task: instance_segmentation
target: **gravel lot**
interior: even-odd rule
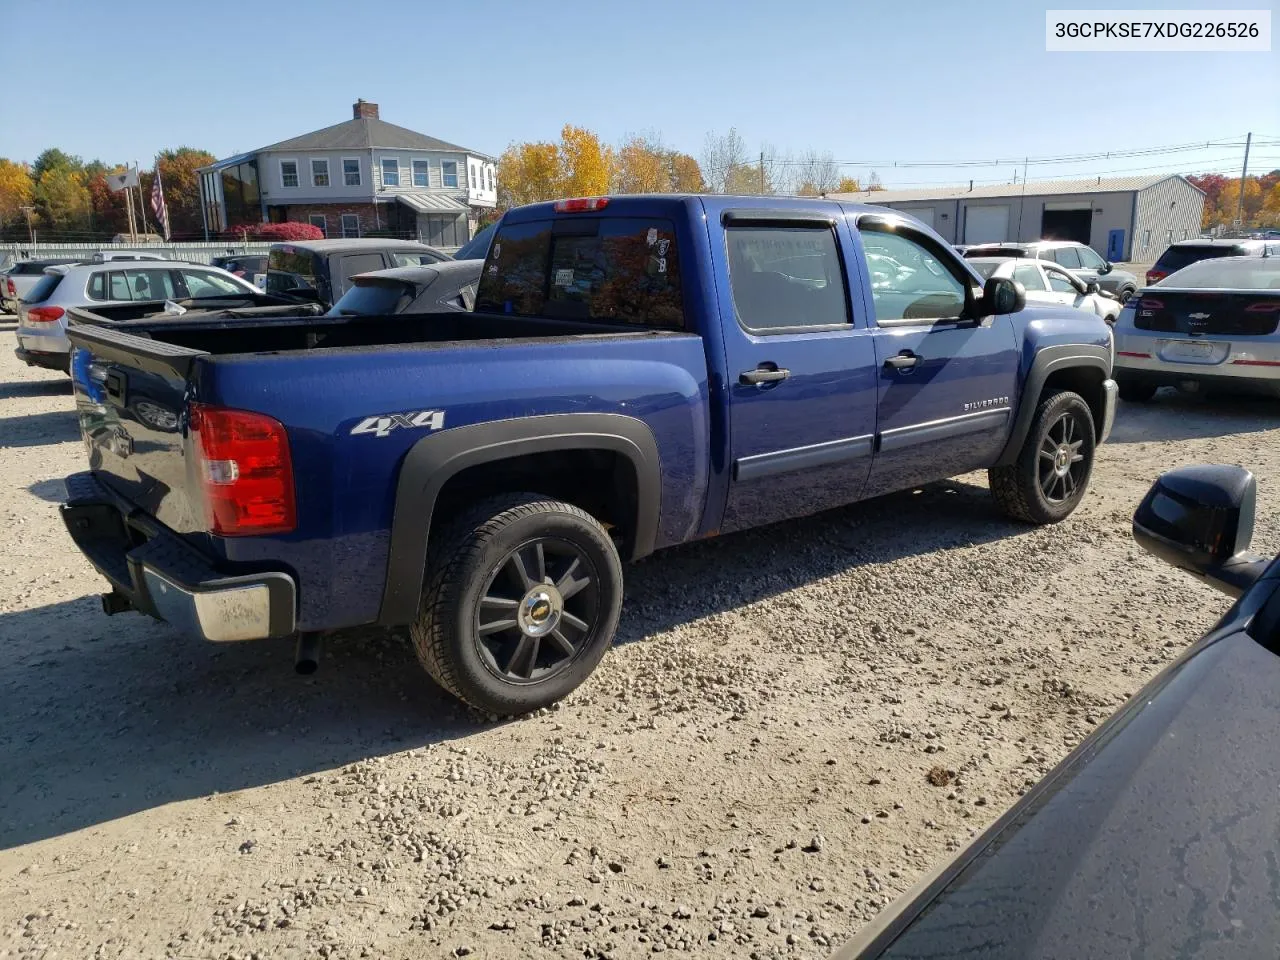
[[[26,370],[12,357],[13,324],[0,319],[0,519],[6,531],[0,571],[0,957],[636,957],[670,951],[721,957],[822,957],[992,819],[1226,608],[1224,598],[1138,552],[1128,536],[1132,508],[1161,469],[1194,461],[1242,462],[1261,477],[1258,547],[1274,551],[1280,541],[1280,409],[1264,402],[1206,402],[1163,395],[1149,407],[1123,406],[1083,508],[1060,526],[1032,531],[1001,520],[976,475],[773,528],[668,551],[630,569],[621,638],[592,681],[556,709],[495,725],[456,706],[428,682],[401,638],[362,634],[331,643],[314,678],[295,677],[288,643],[205,646],[133,614],[107,619],[97,608],[101,582],[72,546],[55,513],[61,478],[83,463],[66,377]]]

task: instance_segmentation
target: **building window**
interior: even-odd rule
[[[384,158],[381,160],[382,178],[384,187],[398,187],[400,184],[399,166],[397,158]]]
[[[297,188],[299,185],[299,173],[298,162],[295,160],[280,160],[281,183],[284,188]]]
[[[361,186],[361,171],[359,158],[343,158],[343,164],[344,184],[347,186]]]
[[[458,182],[457,161],[441,161],[443,187],[447,187],[458,188]]]
[[[469,180],[470,188],[473,190],[477,189],[477,173],[475,164],[469,164]]]
[[[323,234],[327,237],[327,217],[323,214],[309,214],[308,221],[311,225],[319,228]]]
[[[412,173],[413,185],[416,187],[429,187],[429,161],[415,159],[411,161],[412,165]]]
[[[494,189],[494,170],[492,166],[488,166],[487,169],[487,179],[488,189],[491,193]]]
[[[330,184],[329,167],[329,163],[328,159],[311,159],[311,173],[313,186],[318,187],[328,187]]]
[[[360,227],[358,215],[354,214],[341,214],[341,229],[343,238],[358,238],[360,235]]]

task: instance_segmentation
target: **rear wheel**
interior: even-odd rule
[[[614,544],[600,523],[576,506],[531,493],[505,495],[475,504],[432,541],[422,606],[410,632],[420,661],[440,686],[479,710],[504,716],[523,713],[551,704],[573,690],[590,675],[614,639],[623,595],[621,564]]]
[[[1119,301],[1123,306],[1134,294],[1136,292],[1134,288],[1130,287],[1126,287],[1119,290],[1118,297]]]
[[[1083,497],[1090,479],[1095,451],[1095,434],[1091,411],[1080,395],[1070,391],[1060,391],[1045,397],[1039,405],[1030,430],[1014,464],[989,469],[990,488],[997,503],[1005,513],[1017,519],[1036,524],[1056,523],[1072,513]]]
[[[1157,391],[1157,386],[1146,382],[1120,379],[1118,383],[1118,392],[1121,399],[1130,402],[1146,402],[1151,400]]]

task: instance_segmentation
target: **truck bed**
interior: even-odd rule
[[[76,329],[106,328],[133,337],[158,341],[190,352],[217,356],[261,352],[279,353],[291,351],[479,341],[521,340],[573,336],[691,336],[591,321],[514,317],[498,314],[407,314],[365,317],[297,316],[248,317],[220,316],[150,318],[115,322],[78,310],[73,313]]]

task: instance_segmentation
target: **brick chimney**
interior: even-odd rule
[[[358,99],[353,105],[353,118],[358,119],[364,118],[379,119],[379,108],[377,104]]]

